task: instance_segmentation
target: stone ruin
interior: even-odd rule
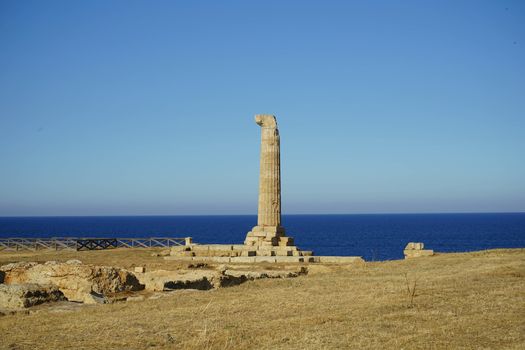
[[[281,226],[281,182],[280,159],[280,137],[275,115],[255,115],[255,121],[261,128],[260,170],[259,181],[258,214],[257,225],[247,233],[244,244],[224,245],[217,244],[209,245],[198,245],[186,242],[186,246],[173,247],[169,259],[198,257],[209,258],[222,262],[233,262],[233,260],[241,262],[252,262],[265,261],[269,262],[286,261],[314,261],[312,251],[303,251],[297,248],[292,237],[286,236],[284,227]]]
[[[405,246],[404,253],[405,259],[407,259],[426,256],[430,256],[434,255],[434,251],[432,250],[424,249],[424,243],[418,242],[409,242],[406,247]]]
[[[153,299],[163,296],[165,292],[183,289],[206,290],[233,286],[252,280],[270,278],[292,278],[307,274],[308,270],[303,266],[289,266],[277,269],[242,269],[234,268],[224,265],[216,266],[197,266],[189,264],[176,270],[158,270],[146,271],[145,266],[135,266],[133,273],[125,268],[84,264],[78,260],[70,260],[66,262],[48,261],[44,263],[34,262],[18,262],[0,266],[0,316],[12,311],[47,303],[68,302],[67,307],[71,307],[70,302],[86,304],[107,303]]]

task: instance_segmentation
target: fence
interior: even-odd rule
[[[13,251],[28,250],[32,251],[43,250],[96,250],[118,248],[148,248],[159,247],[166,248],[183,245],[191,243],[191,237],[179,238],[163,237],[141,238],[87,238],[65,237],[56,237],[52,238],[0,238],[0,251]]]

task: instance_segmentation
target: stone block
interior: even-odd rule
[[[276,256],[293,256],[293,250],[287,249],[278,248],[274,250]]]
[[[265,238],[266,236],[266,232],[262,231],[252,231],[249,233],[250,237],[258,237]]]
[[[267,262],[274,263],[276,262],[276,258],[272,256],[256,256],[255,258],[255,262]]]
[[[419,250],[407,249],[409,250],[404,250],[404,253],[405,259],[415,258],[434,255],[434,254],[433,250]]]
[[[255,256],[251,257],[253,256],[247,257],[249,256],[243,256],[241,257],[232,257],[230,260],[231,263],[254,263],[255,261]]]
[[[275,255],[275,251],[271,250],[257,250],[257,252],[256,256],[273,256]]]
[[[279,226],[257,226],[253,227],[251,232],[255,233],[256,232],[272,233],[273,235],[280,234],[282,234],[281,235],[285,233],[285,229],[283,227]]]
[[[141,266],[137,266],[134,268],[134,272],[139,273],[145,273],[145,267]]]
[[[224,250],[231,251],[232,249],[232,245],[226,244],[211,244],[207,245],[210,251],[211,250],[224,251]]]
[[[278,245],[281,246],[292,246],[294,245],[294,241],[292,237],[279,237],[279,240]]]
[[[209,258],[211,257],[203,256],[196,256],[194,257],[193,257],[191,261],[200,262],[204,262],[209,261]]]
[[[423,250],[424,248],[424,243],[420,242],[410,242],[406,245],[405,250]]]
[[[208,245],[199,245],[195,244],[191,246],[191,251],[196,252],[201,252],[210,250]]]
[[[295,262],[299,263],[300,262],[304,262],[304,258],[299,256],[277,256],[276,255],[275,260],[277,263],[285,262],[287,263],[291,262]]]
[[[230,250],[209,250],[206,252],[202,252],[198,254],[195,255],[197,256],[201,256],[220,257],[230,257],[232,253],[232,251]]]
[[[265,251],[270,251],[274,249],[275,247],[271,245],[261,245],[256,247],[253,249],[257,249],[258,252]]]
[[[242,251],[241,256],[242,257],[250,257],[255,256],[257,255],[257,251],[255,250],[244,250],[246,251]]]
[[[263,238],[259,237],[252,237],[249,232],[248,235],[245,240],[244,245],[247,246],[254,246],[258,245],[258,242]]]

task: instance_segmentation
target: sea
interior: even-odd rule
[[[461,214],[363,214],[341,215],[284,215],[281,220],[288,236],[294,237],[296,245],[303,250],[312,250],[317,255],[362,256],[366,261],[375,261],[399,259],[403,258],[403,249],[408,242],[424,242],[426,248],[439,252],[465,252],[496,248],[525,248],[525,213],[475,213]],[[229,216],[102,216],[64,217],[0,217],[0,238],[17,237],[93,237],[116,238],[180,237],[192,237],[194,242],[203,244],[218,243],[241,244],[247,232],[256,225],[257,219],[255,215],[233,215]]]

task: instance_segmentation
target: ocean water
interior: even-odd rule
[[[495,248],[525,248],[525,213],[479,214],[381,214],[359,215],[286,215],[281,218],[287,234],[295,238],[296,245],[305,250],[312,250],[318,255],[362,256],[367,260],[386,260],[403,258],[402,250],[408,241],[423,242],[427,248],[440,252],[461,252]],[[183,237],[190,236],[198,243],[242,243],[246,234],[256,223],[256,216],[160,216],[76,217],[0,217],[0,237],[144,237]]]

